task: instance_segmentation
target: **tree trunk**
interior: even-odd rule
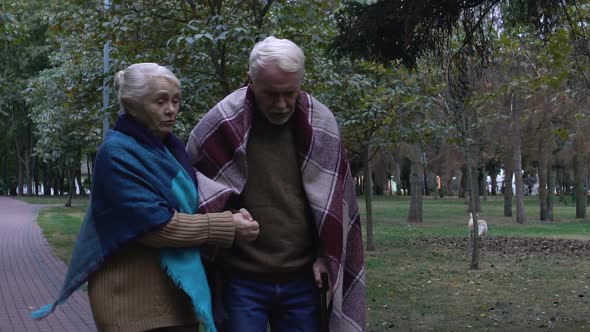
[[[95,155],[87,154],[86,158],[87,176],[88,181],[89,189],[92,190],[92,179],[93,173],[92,175],[93,168],[92,166],[94,162],[94,159]]]
[[[526,223],[526,217],[524,207],[524,191],[522,171],[522,160],[520,144],[515,148],[514,155],[514,160],[515,168],[514,173],[515,177],[516,201],[517,223],[522,224]]]
[[[72,168],[74,167],[69,167],[65,166],[66,170],[68,189],[68,195],[67,200],[65,204],[65,207],[71,207],[72,205],[72,199],[76,189],[75,188],[75,177],[76,171]]]
[[[14,139],[18,169],[18,192],[19,196],[24,195],[24,187],[27,186],[27,195],[31,196],[33,192],[32,191],[33,184],[32,177],[32,166],[31,164],[33,152],[33,148],[32,125],[28,122],[24,129],[18,129]]]
[[[81,195],[83,197],[87,196],[86,195],[85,188],[82,181],[82,177],[80,168],[77,168],[76,175],[76,181],[78,185],[79,191],[79,195]]]
[[[31,149],[31,152],[28,159],[29,159],[30,169],[29,178],[30,176],[29,183],[30,183],[29,190],[29,196],[33,196],[37,194],[38,191],[37,186],[37,182],[35,181],[36,173],[36,158],[37,157],[33,156],[33,152]]]
[[[547,152],[543,148],[542,138],[539,143],[539,153],[540,157],[538,169],[539,181],[539,195],[540,221],[549,221],[548,212],[548,197],[547,182],[548,178],[547,165],[544,161],[543,155]]]
[[[505,172],[504,181],[504,216],[507,217],[511,217],[513,216],[512,209],[512,204],[513,192],[512,185],[513,173],[511,169],[506,168]]]
[[[468,209],[471,214],[472,212],[473,224],[473,231],[472,242],[473,246],[472,251],[472,258],[470,266],[470,269],[475,270],[479,269],[479,240],[477,235],[478,233],[478,217],[476,211],[476,206],[475,202],[474,195],[478,188],[477,181],[475,181],[473,174],[473,169],[471,165],[471,158],[469,149],[467,146],[467,140],[465,140],[463,150],[466,162],[466,170],[465,175],[467,186],[468,191],[465,195],[469,197],[468,204],[469,208]]]
[[[585,183],[585,179],[584,160],[583,156],[576,151],[573,159],[574,179],[574,187],[576,210],[576,219],[585,219],[586,215],[586,204],[587,200],[586,195],[586,191],[584,187]]]
[[[0,195],[9,195],[9,185],[7,168],[9,160],[8,159],[7,154],[8,152],[6,148],[1,155],[2,161],[1,166],[2,164],[2,178],[4,186],[2,192],[0,192]]]
[[[373,228],[372,205],[371,172],[371,168],[369,155],[370,153],[368,144],[363,150],[364,175],[364,184],[366,212],[366,233],[367,231],[366,250],[369,251],[374,251],[375,247],[373,235]]]
[[[410,184],[410,191],[411,195],[409,212],[407,222],[415,222],[422,223],[422,187],[423,185],[421,180],[423,177],[423,170],[421,158],[421,152],[422,150],[418,144],[413,144],[412,150],[414,155],[411,161]]]
[[[452,191],[453,176],[449,175],[443,186],[443,195],[448,196],[450,196],[454,194]]]
[[[65,193],[64,182],[64,178],[66,178],[65,173],[65,166],[61,166],[63,167],[58,167],[56,170],[56,185],[58,189],[58,192],[60,196],[64,194]]]
[[[19,196],[23,196],[24,194],[24,175],[23,164],[19,162],[17,162],[18,164],[18,180],[17,195]]]
[[[40,168],[41,166],[41,171],[43,179],[42,178],[43,191],[43,195],[50,195],[51,193],[51,186],[50,175],[49,164],[44,162],[42,162]]]
[[[468,199],[468,194],[469,190],[467,186],[468,186],[466,179],[467,179],[467,170],[465,164],[461,169],[461,173],[462,173],[460,182],[459,191],[459,198],[464,198],[466,206],[467,205],[469,204]]]
[[[513,176],[512,159],[512,154],[511,150],[505,154],[503,158],[504,170],[503,188],[504,206],[504,211],[503,215],[506,217],[512,217],[513,213],[512,212],[512,200],[513,196],[512,183]]]
[[[547,205],[547,217],[549,221],[553,221],[554,219],[553,214],[553,210],[555,199],[555,195],[554,191],[555,189],[556,169],[552,166],[548,167],[549,177],[548,176]]]
[[[498,186],[497,180],[498,172],[496,171],[492,171],[490,172],[491,182],[491,190],[490,194],[493,196],[496,196],[497,194],[497,184]],[[496,167],[495,169],[497,169]]]
[[[481,206],[481,201],[480,196],[481,198],[479,187],[480,187],[478,178],[479,178],[479,176],[477,177],[473,177],[472,179],[473,183],[475,186],[475,190],[469,190],[472,194],[473,192],[473,197],[474,199],[476,212],[480,212],[482,211]],[[472,171],[472,176],[475,174],[479,174],[479,172],[477,168],[473,168]]]
[[[427,168],[426,156],[424,152],[422,152],[421,165],[421,167],[423,175],[423,180],[422,182],[424,190],[424,195],[428,196],[430,195],[430,191],[428,187],[428,183]]]
[[[395,182],[396,180],[397,186],[396,190],[397,188],[396,194],[400,195],[401,193],[401,169],[400,164],[396,159],[393,172]]]
[[[27,192],[28,196],[33,196],[33,174],[34,166],[33,147],[33,143],[32,124],[29,122],[27,126],[27,130],[25,134],[27,138],[26,137],[25,156],[24,154],[25,169],[26,173],[25,174],[27,186]]]
[[[69,186],[68,179],[68,171],[67,167],[64,162],[62,167],[60,176],[59,181],[61,189],[61,191],[60,189],[61,195],[65,195],[68,191]]]
[[[514,107],[514,96],[512,95],[511,103],[513,130],[513,162],[515,181],[516,200],[517,220],[516,218],[517,223],[522,224],[526,223],[526,217],[524,207],[524,191],[522,171],[522,160],[521,147],[522,143],[521,134],[521,124],[520,111]]]
[[[34,165],[33,169],[34,169],[33,175],[33,179],[35,187],[35,194],[37,197],[40,193],[40,188],[41,184],[40,179],[40,171],[39,167],[40,159],[36,157],[35,157],[33,163],[34,161]]]
[[[487,201],[488,192],[488,188],[487,179],[486,169],[485,164],[482,169],[483,176],[482,183],[482,188],[483,200],[484,202]]]

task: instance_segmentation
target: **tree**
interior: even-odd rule
[[[71,199],[76,192],[75,178],[79,171],[83,154],[96,149],[101,136],[100,127],[100,88],[102,84],[102,75],[101,64],[102,50],[89,44],[86,33],[77,29],[77,22],[86,14],[84,10],[62,11],[59,15],[51,17],[54,21],[50,37],[54,49],[50,58],[52,67],[41,71],[35,78],[31,79],[26,91],[27,102],[31,107],[31,118],[35,125],[39,139],[36,145],[36,154],[46,162],[61,165],[66,176],[68,187],[68,198],[65,205],[71,207]],[[86,20],[87,25],[97,24],[96,21]]]
[[[349,150],[354,152],[361,157],[363,168],[364,188],[366,211],[366,223],[367,229],[366,250],[371,251],[375,250],[373,235],[372,200],[373,191],[371,161],[377,150],[384,144],[389,144],[391,138],[389,129],[395,116],[393,110],[395,104],[393,100],[396,95],[396,82],[390,70],[382,66],[366,62],[355,63],[342,60],[336,64],[328,60],[324,64],[325,70],[316,72],[316,75],[324,76],[319,87],[318,98],[328,102],[327,106],[334,111],[338,121],[342,128],[342,134]]]
[[[20,3],[14,3],[9,6],[3,4],[3,17],[0,30],[4,32],[0,40],[2,47],[0,51],[0,66],[2,70],[0,74],[0,115],[7,116],[6,139],[13,148],[18,176],[18,194],[23,196],[25,184],[29,194],[33,193],[33,182],[35,166],[33,152],[36,139],[33,126],[29,116],[30,107],[25,100],[22,91],[26,86],[27,80],[48,66],[47,53],[45,41],[46,27],[41,14],[32,15],[30,11],[36,8],[36,3],[24,2]]]
[[[255,41],[270,34],[279,33],[306,47],[308,72],[312,73],[332,30],[322,27],[321,22],[330,22],[327,12],[332,4],[324,1],[279,3],[274,1],[241,1],[231,0],[212,2],[160,0],[156,1],[122,1],[114,3],[109,11],[96,4],[89,6],[83,1],[68,1],[60,11],[46,12],[47,22],[56,22],[50,26],[51,68],[42,72],[31,80],[26,90],[26,101],[32,106],[35,132],[41,137],[36,145],[37,154],[52,165],[62,167],[73,185],[74,164],[79,163],[80,156],[94,151],[98,144],[96,137],[100,122],[98,101],[103,79],[113,77],[116,72],[131,63],[146,61],[166,64],[181,78],[183,93],[182,111],[176,132],[181,138],[186,137],[201,115],[232,90],[244,84],[248,55]],[[97,43],[101,45],[108,39],[111,43],[111,69],[103,76],[100,66],[102,55]],[[113,93],[109,106],[110,122],[114,121],[117,108]],[[72,141],[67,144],[55,144],[57,137],[70,137]],[[47,95],[53,96],[46,100],[42,98]],[[319,22],[311,26],[306,22]],[[87,137],[80,136],[85,132]]]
[[[411,68],[415,67],[418,58],[430,52],[438,53],[445,48],[461,17],[468,11],[472,9],[485,8],[482,12],[489,12],[500,0],[477,0],[463,1],[441,0],[432,1],[420,0],[413,1],[395,0],[393,1],[348,1],[339,11],[337,17],[339,34],[332,44],[333,51],[337,54],[351,56],[355,58],[365,58],[382,62],[398,61]],[[471,38],[470,32],[466,30],[465,39]]]

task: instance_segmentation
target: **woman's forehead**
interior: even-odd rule
[[[156,77],[151,80],[150,84],[151,92],[154,93],[165,92],[169,92],[173,91],[175,93],[179,91],[179,87],[177,83],[175,81],[165,77]]]

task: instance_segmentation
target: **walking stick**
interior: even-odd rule
[[[320,331],[325,332],[329,332],[329,328],[328,324],[329,320],[329,312],[328,295],[330,291],[330,288],[328,280],[328,274],[325,272],[321,273],[322,285],[320,289]]]

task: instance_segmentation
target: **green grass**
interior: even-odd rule
[[[436,330],[440,331],[501,330],[527,331],[538,329],[552,329],[571,331],[590,328],[590,319],[586,318],[590,305],[590,262],[582,257],[553,256],[545,257],[531,257],[514,249],[514,255],[506,256],[491,252],[482,252],[480,258],[480,270],[470,271],[471,254],[470,250],[432,246],[414,246],[411,240],[423,236],[467,237],[468,211],[464,200],[453,198],[435,199],[426,197],[423,202],[423,224],[407,223],[409,197],[377,196],[373,204],[374,232],[377,251],[366,253],[368,325],[368,331],[413,331]],[[516,223],[514,218],[503,217],[503,197],[489,197],[482,205],[481,219],[487,220],[490,237],[506,236],[561,238],[590,240],[590,222],[575,220],[575,207],[559,205],[554,207],[554,223],[539,222],[537,197],[527,197],[525,203],[527,223],[522,225]],[[359,202],[364,221],[364,200],[361,196]]]
[[[67,196],[18,196],[13,198],[32,204],[47,204],[64,205],[67,201]],[[88,198],[80,196],[74,196],[72,200],[72,205],[76,205],[87,204]]]
[[[467,236],[467,222],[469,217],[465,200],[456,198],[434,199],[430,197],[423,200],[423,223],[407,223],[407,217],[409,206],[409,198],[396,196],[377,196],[373,204],[373,216],[376,229],[375,234],[378,243],[381,240],[387,241],[414,238],[418,236],[438,235],[443,236]],[[522,236],[590,238],[590,228],[588,222],[575,219],[575,208],[571,205],[567,206],[559,205],[554,207],[554,223],[539,222],[537,196],[526,197],[525,204],[525,212],[527,216],[527,222],[524,226],[515,222],[516,207],[513,203],[513,217],[503,217],[503,197],[488,197],[488,201],[482,202],[482,212],[479,213],[480,219],[485,219],[489,227],[489,234],[493,236]],[[359,204],[364,222],[365,208],[364,198],[360,197]]]
[[[590,261],[579,258],[547,257],[528,258],[515,253],[514,257],[505,257],[488,253],[482,253],[480,269],[476,271],[468,270],[470,253],[455,250],[425,247],[419,248],[401,244],[381,249],[377,252],[367,254],[367,302],[369,322],[368,331],[415,331],[436,330],[440,331],[495,330],[527,331],[539,329],[554,329],[564,331],[574,331],[590,327],[590,321],[587,317],[590,279]]]
[[[69,208],[63,207],[51,207],[43,209],[39,214],[37,221],[42,230],[44,235],[54,250],[55,254],[67,263],[70,260],[73,248],[88,204],[88,200],[79,200],[75,206]]]
[[[586,318],[590,310],[590,261],[587,257],[555,256],[532,256],[517,249],[510,255],[481,251],[480,270],[473,271],[469,269],[471,254],[468,250],[428,245],[414,245],[411,240],[423,236],[468,237],[466,204],[462,199],[452,198],[437,199],[425,198],[423,205],[423,224],[408,224],[406,220],[409,203],[407,197],[376,196],[374,203],[374,232],[377,251],[366,253],[368,331],[463,331],[512,330],[516,331],[545,330],[574,331],[590,329],[590,318]],[[590,222],[575,220],[575,207],[558,205],[554,209],[555,220],[552,224],[538,221],[538,204],[535,197],[527,197],[525,204],[527,223],[519,226],[512,218],[503,217],[503,198],[490,196],[482,205],[480,217],[488,222],[490,237],[501,236],[542,237],[590,240]],[[58,255],[67,262],[87,203],[82,199],[75,208],[52,207],[40,212],[39,224]],[[364,201],[361,197],[358,202],[364,214]]]

